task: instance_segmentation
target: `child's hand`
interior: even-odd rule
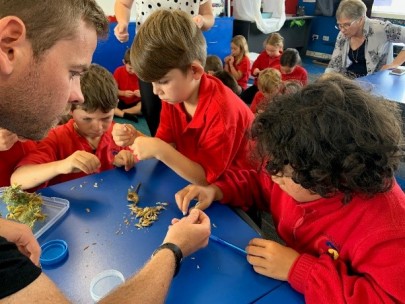
[[[133,92],[135,96],[140,97],[141,97],[140,90],[136,90]]]
[[[127,97],[131,97],[135,95],[134,91],[129,90],[125,90],[124,92],[123,90],[123,96]]]
[[[231,55],[229,55],[224,58],[224,62],[227,63],[232,59],[230,58],[234,56]]]
[[[258,75],[260,72],[261,71],[257,68],[255,68],[252,73],[253,76],[258,76]]]
[[[133,154],[131,151],[127,150],[122,150],[115,156],[114,160],[113,165],[117,167],[120,167],[125,166],[125,171],[129,171],[130,169],[134,167],[135,163],[135,159]]]
[[[246,249],[248,255],[247,259],[257,273],[276,279],[284,281],[288,281],[288,275],[291,268],[294,263],[299,256],[299,253],[292,249],[270,240],[255,238],[250,241]]]
[[[199,15],[193,17],[193,21],[196,23],[197,27],[201,29],[202,28],[204,24],[204,20],[203,16]]]
[[[179,208],[185,216],[188,212],[189,206],[191,200],[195,199],[198,201],[194,208],[204,210],[210,206],[214,200],[216,191],[216,187],[212,185],[203,187],[203,186],[194,185],[190,184],[175,194],[175,199],[177,204]]]
[[[18,140],[18,136],[16,134],[5,129],[0,128],[0,151],[6,151],[10,149]]]
[[[137,131],[132,125],[128,124],[120,124],[116,123],[113,127],[112,134],[114,142],[119,146],[124,147],[129,146],[133,144],[137,134]]]
[[[114,33],[116,37],[119,41],[123,43],[124,42],[128,41],[129,37],[128,30],[128,24],[122,23],[118,23],[114,29]]]
[[[160,159],[159,155],[164,151],[168,144],[160,139],[159,138],[151,137],[141,136],[136,138],[131,148],[136,156],[138,160],[144,160],[152,158],[155,158]]]
[[[101,165],[100,161],[97,156],[91,153],[84,151],[75,151],[74,153],[62,161],[62,165],[61,167],[63,171],[62,173],[66,174],[70,173],[83,172],[87,174],[97,173]]]

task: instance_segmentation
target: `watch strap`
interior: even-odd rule
[[[172,243],[166,243],[162,244],[153,252],[152,257],[156,255],[156,253],[163,249],[170,249],[173,253],[175,257],[175,269],[174,276],[176,276],[180,269],[181,262],[183,257],[183,254],[180,248],[176,245]]]

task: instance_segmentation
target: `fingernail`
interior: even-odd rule
[[[187,215],[187,211],[183,211],[183,216],[186,216]]]

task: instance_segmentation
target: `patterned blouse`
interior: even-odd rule
[[[161,9],[168,9],[170,10],[179,9],[188,13],[193,17],[199,15],[199,7],[203,4],[209,0],[187,0],[189,1],[181,0],[145,0],[135,0],[135,4],[136,14],[135,19],[137,23],[138,28],[146,19],[150,14],[156,10]]]
[[[389,52],[392,47],[392,42],[405,43],[405,28],[399,25],[395,25],[388,21],[383,21],[375,19],[370,19],[365,16],[365,23],[363,29],[365,39],[365,55],[367,71],[367,75],[380,70],[383,65],[387,64]],[[340,32],[339,32],[331,59],[328,66],[325,71],[326,73],[333,72],[345,73],[347,69],[352,63],[348,56],[350,48],[350,39],[346,37]]]

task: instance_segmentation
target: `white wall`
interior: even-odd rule
[[[114,15],[114,0],[96,0],[99,5],[101,6],[104,11],[106,15]]]
[[[114,6],[115,0],[96,0],[97,2],[101,7],[104,11],[107,16],[114,16]],[[130,20],[133,21],[135,21],[135,16],[134,16],[131,14]]]

